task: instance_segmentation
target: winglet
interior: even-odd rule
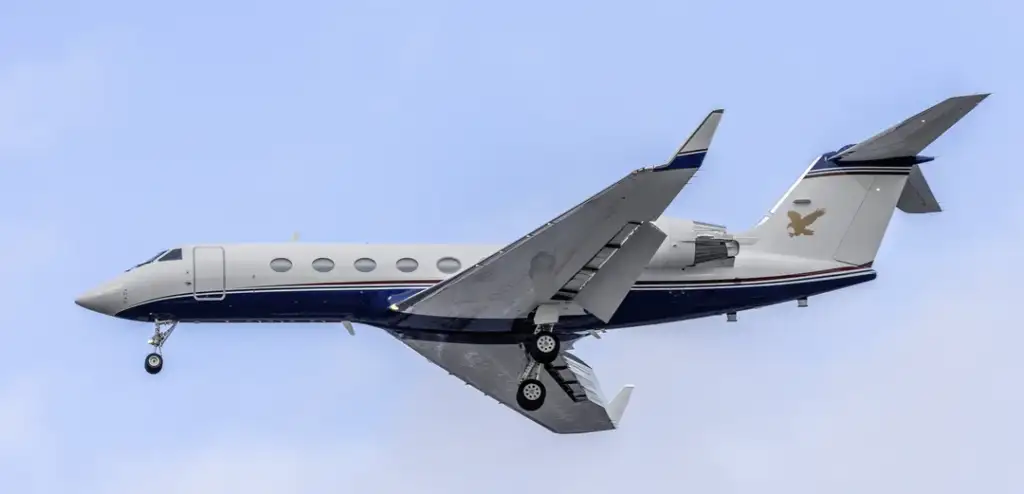
[[[656,170],[695,169],[700,167],[709,149],[719,123],[724,113],[724,109],[716,109],[708,114],[704,120],[672,157],[668,163],[655,167]]]
[[[634,385],[625,385],[622,389],[611,402],[607,407],[607,412],[612,423],[617,427],[628,405],[632,392],[635,387]]]

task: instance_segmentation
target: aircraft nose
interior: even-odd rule
[[[110,283],[88,291],[80,295],[75,299],[75,303],[82,307],[101,314],[114,316],[123,304],[123,299],[120,284]]]

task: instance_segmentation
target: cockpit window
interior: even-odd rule
[[[159,258],[158,262],[170,261],[181,260],[182,258],[182,248],[176,248],[169,251],[165,254]]]
[[[154,262],[155,260],[163,255],[169,251],[164,250],[155,255],[149,259],[141,263],[136,265],[128,270],[126,271],[129,271],[150,263]]]

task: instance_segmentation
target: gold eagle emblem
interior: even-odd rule
[[[797,211],[791,210],[787,213],[790,220],[787,226],[789,230],[789,236],[794,237],[803,235],[814,236],[814,231],[807,228],[819,218],[825,214],[825,209],[819,208],[803,217]]]

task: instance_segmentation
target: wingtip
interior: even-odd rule
[[[682,169],[699,169],[710,147],[719,124],[724,114],[724,109],[717,109],[709,113],[701,123],[678,149],[668,163],[654,168],[659,171]]]
[[[634,385],[630,384],[624,386],[607,407],[608,414],[613,424],[617,427],[629,403],[631,395],[635,387]]]
[[[952,100],[966,100],[974,102],[979,103],[984,100],[992,94],[990,93],[976,93],[974,94],[968,94],[959,96],[955,96],[949,99]]]

